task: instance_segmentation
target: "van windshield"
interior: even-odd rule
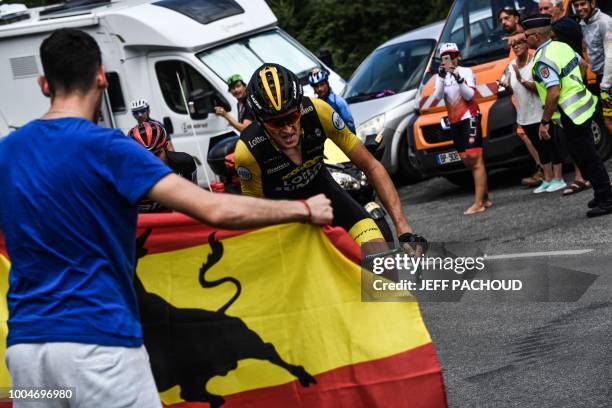
[[[374,51],[356,70],[343,92],[343,96],[350,102],[362,101],[395,94],[417,88],[425,70],[430,56],[435,44],[434,40],[415,40],[391,45]]]
[[[449,42],[456,43],[461,51],[462,66],[473,66],[493,61],[508,55],[509,51],[505,38],[507,35],[497,21],[497,13],[505,7],[510,6],[519,10],[522,16],[530,15],[538,10],[538,3],[531,0],[516,0],[512,1],[498,0],[457,0],[452,8],[440,38],[439,44]],[[432,68],[436,69],[439,62],[439,55],[436,54]]]
[[[320,66],[316,60],[310,57],[306,51],[289,37],[278,31],[271,31],[249,37],[197,54],[199,59],[224,81],[234,74],[240,74],[247,83],[254,71],[265,62],[278,63],[291,70],[300,77],[304,77],[312,69]]]

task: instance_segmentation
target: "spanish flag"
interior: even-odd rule
[[[446,399],[441,371],[435,351],[416,302],[361,302],[360,249],[343,229],[323,228],[298,223],[240,232],[211,229],[181,214],[148,214],[140,216],[137,241],[138,261],[135,286],[139,301],[145,343],[161,399],[167,407],[414,407],[446,407]],[[6,295],[9,262],[0,240],[0,289]],[[6,337],[6,296],[2,296],[0,335]],[[10,379],[3,358],[0,364],[0,386],[10,386]],[[4,338],[0,343],[0,353],[5,351]]]

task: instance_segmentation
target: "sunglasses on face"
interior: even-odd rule
[[[133,116],[141,116],[147,113],[148,111],[148,109],[142,109],[140,110],[132,111]]]
[[[280,129],[285,126],[291,126],[297,123],[301,117],[301,113],[298,109],[294,112],[289,114],[282,117],[278,118],[271,119],[264,122],[267,126],[273,129]]]

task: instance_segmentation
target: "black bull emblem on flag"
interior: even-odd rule
[[[177,385],[181,387],[180,396],[185,401],[209,402],[211,407],[220,407],[225,402],[221,396],[209,393],[206,388],[207,382],[217,375],[225,375],[237,367],[239,361],[245,359],[255,359],[264,360],[283,368],[297,378],[301,385],[306,387],[317,382],[302,366],[289,364],[280,357],[272,343],[266,343],[239,318],[228,316],[225,312],[239,298],[241,291],[241,284],[236,278],[228,277],[213,281],[207,281],[205,277],[207,271],[223,257],[223,244],[216,239],[213,232],[208,241],[212,251],[207,257],[199,272],[199,284],[204,288],[211,288],[227,282],[233,283],[236,287],[236,294],[222,307],[216,311],[176,308],[157,295],[147,292],[137,274],[135,274],[135,287],[140,309],[145,347],[149,353],[151,366],[158,390],[163,392]],[[148,253],[144,245],[151,231],[147,229],[137,240],[137,259],[143,257]]]

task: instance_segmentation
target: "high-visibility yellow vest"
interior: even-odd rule
[[[560,80],[560,95],[558,104],[560,109],[577,125],[581,125],[591,118],[595,112],[597,100],[589,91],[586,87],[582,79],[579,65],[579,61],[573,49],[569,45],[557,41],[553,41],[536,52],[534,58],[533,75],[537,89],[542,105],[544,105],[546,100],[546,90],[543,79],[539,75],[538,64],[543,63],[556,72]]]

